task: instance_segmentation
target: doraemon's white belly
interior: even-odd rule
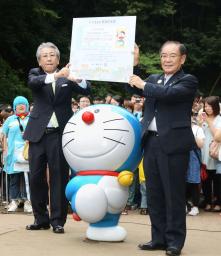
[[[121,212],[124,208],[128,198],[128,187],[124,187],[120,185],[117,179],[117,177],[107,176],[105,176],[99,181],[98,186],[101,187],[103,189],[107,198],[108,204],[108,212],[111,213],[117,213]]]
[[[126,204],[128,196],[128,188],[120,185],[117,180],[117,177],[109,176],[103,176],[97,184],[87,184],[83,186],[77,191],[75,204],[77,213],[80,217],[83,220],[90,223],[94,223],[102,220],[104,216],[108,213],[115,214],[120,213],[124,208]]]

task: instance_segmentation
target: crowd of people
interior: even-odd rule
[[[221,140],[221,133],[220,100],[218,96],[211,96],[203,98],[203,94],[198,92],[195,97],[192,109],[192,129],[198,149],[190,151],[190,158],[186,176],[186,214],[193,216],[199,215],[200,208],[207,212],[221,212],[221,161],[212,158],[209,154],[209,146],[214,139]],[[21,105],[25,105],[28,110],[25,109],[26,113],[30,111],[28,100],[20,96],[14,99],[13,108],[8,104],[2,104],[0,107],[1,129],[1,168],[9,175],[8,183],[9,203],[7,207],[7,212],[13,212],[17,211],[18,207],[24,203],[26,198],[25,182],[23,173],[27,170],[24,164],[28,162],[22,159],[21,167],[25,169],[11,171],[9,164],[4,158],[12,156],[14,158],[16,154],[15,149],[10,149],[14,152],[9,154],[5,152],[8,144],[10,145],[12,140],[14,144],[19,146],[17,140],[13,136],[18,136],[21,141],[23,132],[20,130],[21,126],[17,120],[17,131],[12,135],[8,134],[11,132],[10,123],[19,118],[16,109]],[[105,98],[99,97],[92,97],[88,95],[79,95],[77,99],[72,98],[72,103],[71,103],[73,114],[86,107],[93,104],[110,104],[120,106],[126,109],[134,115],[141,121],[143,117],[144,98],[134,93],[130,98],[124,99],[119,95],[108,94]],[[138,167],[135,173],[133,182],[129,189],[129,196],[127,205],[125,209],[122,213],[124,215],[129,214],[131,210],[140,209],[140,215],[148,215],[148,208],[146,202],[146,193],[144,172],[142,162]],[[201,179],[201,165],[203,162],[206,166],[208,175],[205,181]],[[2,200],[6,200],[5,195],[6,195],[5,186],[2,181],[3,188],[1,188],[1,192]],[[29,209],[24,208],[24,212],[32,212],[30,201],[28,199]],[[24,129],[27,124],[28,116],[21,119],[22,125],[25,121]],[[212,133],[212,121],[217,129],[216,135]],[[17,104],[19,99],[24,101],[23,104]],[[0,179],[5,179],[3,171]],[[17,163],[16,168],[20,167]],[[21,144],[24,145],[24,139]]]
[[[54,233],[64,233],[64,225],[67,217],[68,203],[65,197],[65,187],[70,176],[70,171],[62,151],[61,140],[63,129],[69,118],[80,110],[92,104],[113,104],[124,108],[131,112],[141,122],[142,134],[143,159],[135,173],[133,182],[129,189],[129,196],[127,205],[123,214],[127,214],[139,207],[139,214],[150,215],[152,240],[138,245],[141,250],[165,250],[167,255],[180,255],[185,242],[186,232],[186,215],[195,216],[200,213],[199,208],[213,212],[221,212],[221,154],[215,157],[211,153],[211,144],[215,142],[218,149],[221,141],[221,130],[220,99],[216,96],[203,97],[198,90],[198,81],[193,75],[185,74],[182,68],[186,60],[187,51],[184,45],[176,41],[166,41],[160,49],[160,59],[163,73],[148,76],[144,81],[140,76],[139,69],[139,49],[135,43],[134,56],[134,72],[125,88],[132,95],[130,99],[125,99],[118,95],[109,94],[103,99],[99,97],[91,98],[90,81],[75,79],[70,73],[68,65],[59,70],[60,53],[57,47],[52,43],[43,43],[38,47],[36,55],[39,67],[29,70],[28,83],[33,95],[32,109],[29,109],[29,103],[25,97],[19,96],[14,99],[13,106],[5,105],[1,107],[1,146],[2,150],[1,193],[3,199],[7,193],[9,203],[7,207],[7,212],[15,212],[22,202],[24,206],[24,212],[34,212],[34,223],[26,226],[27,230],[49,229],[51,224]],[[29,157],[27,161],[22,154],[22,150],[27,140],[29,144]],[[3,180],[6,176],[9,182],[6,187]],[[73,91],[79,95],[76,99],[72,98]],[[203,166],[205,175],[202,175]]]

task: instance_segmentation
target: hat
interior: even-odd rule
[[[16,106],[20,104],[22,104],[26,106],[26,112],[30,111],[29,110],[29,103],[27,99],[25,97],[21,96],[18,96],[14,99],[13,104],[13,110],[16,111]]]

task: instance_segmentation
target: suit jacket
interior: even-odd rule
[[[197,89],[198,83],[197,79],[192,75],[186,75],[181,69],[169,79],[165,85],[163,84],[164,74],[158,75],[151,75],[147,78],[144,90],[140,90],[135,88],[126,87],[134,93],[140,94],[146,98],[145,102],[144,115],[142,122],[142,136],[144,144],[148,133],[148,127],[154,116],[156,119],[157,130],[159,135],[159,141],[164,152],[168,154],[179,153],[190,151],[195,146],[195,142],[191,127],[191,113],[193,100]]]
[[[47,74],[40,68],[35,68],[30,70],[28,78],[28,84],[32,91],[34,104],[34,108],[30,114],[30,118],[24,133],[24,139],[33,142],[38,142],[42,137],[51,117],[53,112],[55,112],[61,132],[62,132],[66,124],[70,118],[73,114],[71,106],[72,93],[74,92],[86,95],[90,94],[90,84],[88,81],[86,90],[82,88],[77,84],[65,78],[61,78],[57,79],[56,84],[55,95],[53,92],[51,83],[45,85],[45,79]]]

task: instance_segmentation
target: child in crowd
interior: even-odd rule
[[[30,201],[29,183],[28,176],[29,166],[28,161],[25,160],[22,153],[23,151],[25,142],[23,138],[23,134],[27,124],[29,117],[28,118],[29,110],[29,104],[26,98],[21,96],[17,96],[14,100],[13,105],[14,114],[7,118],[3,125],[2,131],[4,135],[3,151],[4,159],[4,170],[9,177],[9,197],[11,202],[8,207],[8,212],[15,212],[19,205],[21,200],[24,200],[24,212],[31,213],[32,211],[32,207]],[[25,189],[23,188],[25,183]],[[23,187],[21,186],[23,183]]]
[[[143,158],[141,162],[141,164],[140,162],[138,169],[139,169],[139,173],[140,189],[141,196],[140,213],[142,215],[146,215],[148,214],[147,203],[146,186],[144,171],[143,166]]]

